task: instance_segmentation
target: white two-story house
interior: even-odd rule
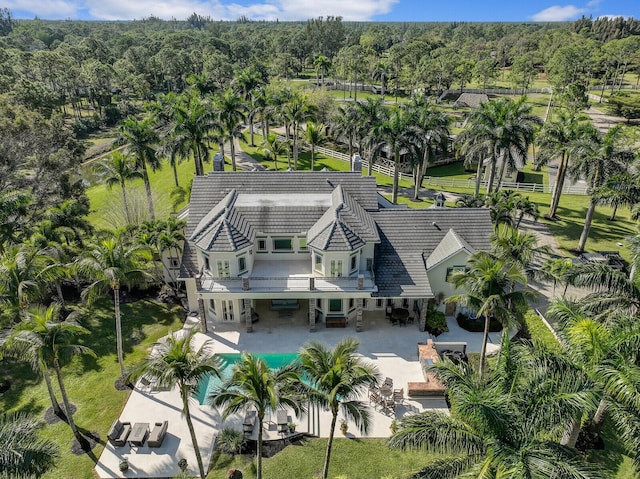
[[[179,279],[186,283],[189,309],[199,312],[205,326],[207,321],[236,322],[251,332],[257,309],[272,311],[303,310],[311,328],[354,324],[357,331],[364,328],[363,311],[381,310],[381,315],[391,307],[409,310],[412,317],[424,319],[426,302],[452,293],[447,278],[451,271],[464,266],[466,257],[477,249],[488,248],[492,227],[487,209],[436,208],[420,210],[392,207],[377,194],[375,179],[356,172],[215,172],[194,179]]]

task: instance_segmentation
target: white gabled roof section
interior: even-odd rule
[[[428,257],[426,261],[427,270],[429,270],[461,251],[466,251],[468,255],[473,253],[476,250],[468,244],[454,229],[450,229],[437,246]]]

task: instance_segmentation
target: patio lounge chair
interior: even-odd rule
[[[160,447],[162,444],[167,431],[168,425],[168,421],[166,420],[162,422],[156,422],[154,427],[149,436],[147,440],[148,447],[155,448]]]
[[[246,412],[246,414],[243,423],[243,432],[247,434],[251,434],[255,426],[256,421],[257,417],[257,412],[254,410],[250,410]]]
[[[288,421],[287,412],[284,410],[278,410],[277,413],[277,420],[278,432],[281,433],[287,432],[288,428]]]
[[[122,422],[117,418],[112,425],[107,435],[109,442],[116,447],[121,447],[125,445],[128,437],[132,429],[131,422]]]

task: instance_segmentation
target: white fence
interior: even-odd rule
[[[445,187],[470,188],[475,188],[475,178],[470,178],[466,180],[456,178],[442,177],[434,177],[426,176],[423,181],[429,185]],[[554,186],[531,183],[523,183],[503,181],[500,186],[504,188],[528,192],[552,193]],[[564,184],[562,192],[568,194],[587,195],[587,188],[583,185],[570,185]],[[487,181],[480,181],[481,188],[487,186]]]

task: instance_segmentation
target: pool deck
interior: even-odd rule
[[[403,388],[406,394],[408,382],[424,381],[417,354],[417,343],[426,341],[430,335],[419,331],[417,325],[393,326],[378,312],[367,312],[364,316],[364,330],[358,333],[351,324],[344,328],[321,328],[311,333],[301,311],[289,317],[262,318],[254,327],[254,332],[247,334],[239,324],[209,324],[210,331],[206,334],[198,333],[195,337],[198,346],[210,339],[215,353],[239,353],[246,350],[255,353],[296,353],[306,341],[313,340],[332,346],[348,335],[360,341],[359,352],[378,369],[382,378],[391,377],[395,388]],[[152,429],[155,422],[169,420],[167,434],[160,448],[123,446],[117,448],[107,443],[95,468],[97,475],[102,478],[134,477],[138,478],[173,477],[180,472],[177,463],[180,458],[186,458],[191,475],[197,475],[197,463],[186,423],[181,412],[182,404],[177,390],[155,391],[138,383],[128,400],[120,417],[121,421],[150,423]],[[206,405],[200,405],[194,398],[190,409],[204,464],[207,470],[216,434],[226,425],[241,430],[244,415],[235,415],[223,420],[220,412]],[[347,436],[376,438],[390,436],[389,426],[392,420],[401,418],[404,414],[420,412],[428,409],[448,411],[443,397],[442,398],[406,399],[390,413],[371,408],[372,423],[366,435],[361,434],[353,423],[349,424]],[[321,437],[328,437],[331,416],[328,411],[320,410],[296,419],[291,410],[288,414],[296,425],[296,433],[309,433]],[[449,319],[450,332],[437,337],[437,341],[467,342],[467,352],[479,352],[483,333],[470,333],[460,329],[455,322]],[[282,439],[282,434],[278,433],[275,416],[264,423],[264,439]],[[488,351],[495,350],[500,334],[491,333]],[[129,460],[129,471],[121,473],[118,466],[123,457]],[[187,317],[185,329],[198,325],[198,318]],[[257,425],[251,436],[254,440],[257,436]],[[335,436],[342,436],[338,429]]]

